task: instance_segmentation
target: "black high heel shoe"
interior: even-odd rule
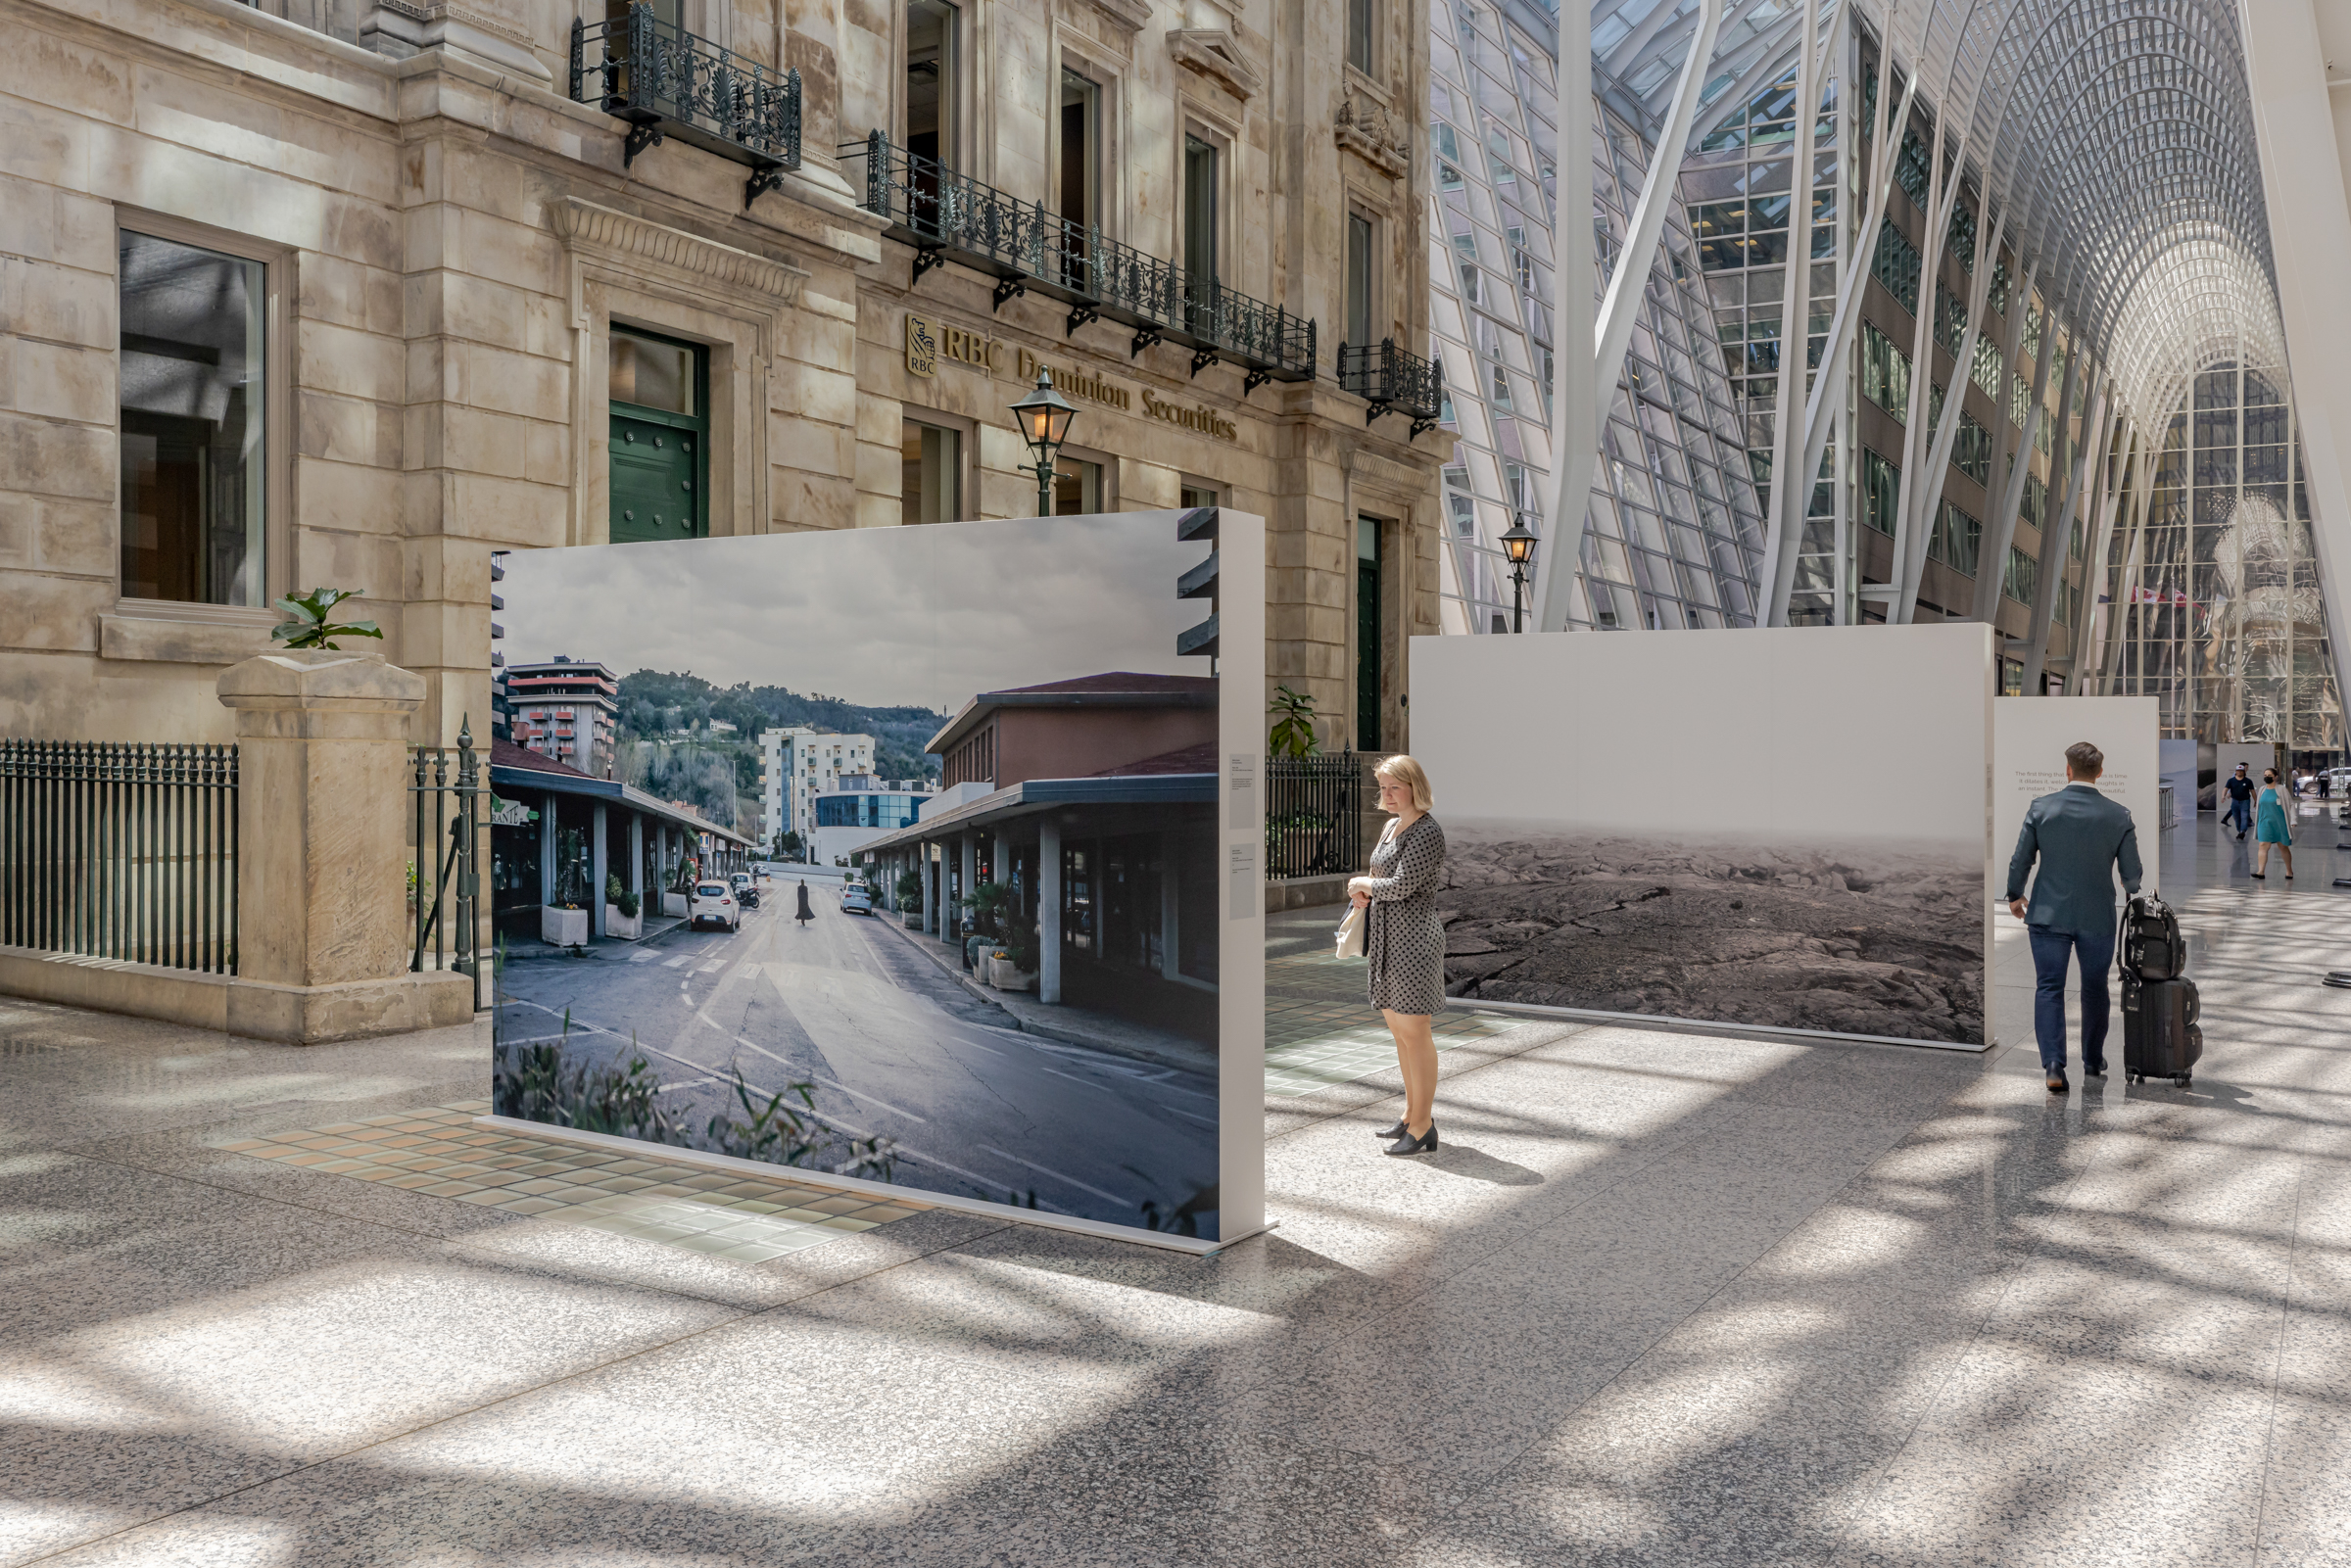
[[[1388,1128],[1376,1132],[1375,1137],[1382,1141],[1392,1141],[1405,1136],[1408,1130],[1405,1120],[1401,1119]]]
[[[1427,1131],[1416,1139],[1407,1131],[1384,1151],[1389,1156],[1413,1156],[1435,1151],[1439,1148],[1438,1133],[1433,1118]]]

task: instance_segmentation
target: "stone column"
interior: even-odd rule
[[[934,934],[936,905],[933,877],[933,862],[930,843],[926,840],[918,843],[919,863],[919,878],[921,884],[921,930],[926,935]]]
[[[644,858],[644,818],[641,812],[631,812],[629,824],[629,872],[627,884],[628,890],[639,898],[641,920],[645,914],[644,903],[645,889],[643,883]]]
[[[1040,819],[1037,889],[1039,921],[1038,1000],[1045,1005],[1060,1005],[1062,977],[1062,866],[1060,823],[1050,812]]]
[[[978,838],[976,833],[966,832],[960,837],[960,878],[957,889],[958,897],[955,904],[958,940],[969,933],[962,900],[971,898],[977,885]]]
[[[593,805],[590,832],[590,876],[592,887],[588,905],[592,937],[606,937],[605,896],[608,861],[605,838],[607,816],[605,804],[600,800]]]
[[[279,650],[234,664],[217,681],[218,699],[233,711],[239,749],[238,830],[239,971],[226,1001],[229,1033],[309,1044],[463,1023],[472,1020],[474,980],[457,973],[409,974],[404,904],[405,822],[411,818],[407,726],[427,692],[424,679],[365,651]],[[418,845],[420,869],[436,845]]]
[[[555,862],[559,840],[557,816],[559,796],[551,791],[543,795],[540,811],[540,878],[541,903],[543,909],[553,904],[555,887]],[[420,845],[420,868],[424,864]]]
[[[1161,881],[1160,900],[1160,924],[1162,943],[1161,974],[1168,979],[1176,979],[1180,974],[1178,879],[1181,838],[1176,832],[1163,832],[1160,841]]]

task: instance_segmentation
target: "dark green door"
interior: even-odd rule
[[[707,535],[707,356],[702,347],[616,326],[611,333],[608,538],[614,543],[690,539]]]
[[[1358,519],[1357,637],[1358,641],[1357,696],[1357,750],[1373,751],[1380,749],[1382,625],[1380,595],[1379,522],[1368,517]]]

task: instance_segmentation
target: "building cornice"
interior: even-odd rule
[[[791,305],[795,302],[809,274],[800,268],[571,196],[550,210],[553,227],[572,251],[631,257]]]
[[[1242,53],[1230,32],[1221,29],[1171,29],[1166,36],[1169,53],[1177,63],[1223,82],[1236,96],[1246,102],[1263,89],[1263,76]]]

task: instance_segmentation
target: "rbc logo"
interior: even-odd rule
[[[905,319],[905,362],[908,372],[919,377],[930,378],[935,376],[937,358],[937,342],[933,326],[928,320],[910,312]]]

